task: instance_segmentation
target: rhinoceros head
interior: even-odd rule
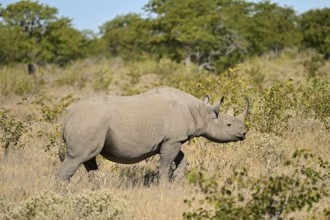
[[[247,131],[244,124],[244,120],[247,116],[249,105],[248,99],[246,99],[246,104],[245,109],[242,113],[235,117],[232,109],[228,110],[228,112],[224,114],[220,114],[220,106],[223,101],[224,97],[221,98],[219,102],[214,105],[209,105],[208,103],[209,99],[207,95],[204,100],[204,104],[206,108],[205,125],[202,136],[212,141],[219,143],[223,143],[240,141],[245,139],[245,135]]]

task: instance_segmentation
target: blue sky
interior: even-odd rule
[[[81,0],[77,1],[69,0],[39,0],[40,3],[55,7],[59,10],[60,16],[68,17],[72,19],[74,27],[81,30],[86,29],[92,30],[96,32],[98,31],[98,27],[117,16],[131,12],[143,14],[143,6],[150,0],[94,0],[96,1],[88,0]],[[312,9],[330,7],[330,0],[271,0],[271,2],[277,3],[282,6],[287,6],[291,7],[299,13]],[[12,3],[18,2],[18,0],[1,0],[2,7]],[[250,1],[258,2],[261,0],[251,0]]]

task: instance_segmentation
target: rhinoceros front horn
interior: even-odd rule
[[[246,98],[246,103],[244,112],[237,116],[237,118],[241,120],[242,121],[244,121],[248,113],[249,105],[249,101],[247,97]]]

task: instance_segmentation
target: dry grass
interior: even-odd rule
[[[57,149],[52,148],[50,152],[45,152],[45,146],[50,142],[47,136],[38,136],[38,130],[48,131],[52,125],[39,121],[40,111],[38,106],[32,102],[42,95],[55,98],[71,94],[79,98],[105,93],[116,94],[123,94],[128,87],[134,91],[151,87],[160,80],[155,62],[146,70],[138,64],[126,68],[120,60],[87,60],[82,63],[78,63],[64,70],[53,67],[48,67],[43,70],[43,78],[45,82],[40,94],[26,94],[24,101],[20,95],[0,96],[1,107],[10,108],[12,116],[25,120],[34,118],[30,131],[21,138],[25,145],[24,150],[12,150],[7,156],[0,152],[0,219],[6,217],[4,204],[18,204],[42,193],[53,195],[54,193],[62,198],[69,193],[76,194],[92,191],[108,190],[119,201],[125,201],[125,212],[115,218],[122,219],[181,219],[183,212],[187,210],[187,205],[183,204],[184,199],[199,195],[197,189],[184,180],[164,185],[146,182],[148,175],[152,177],[157,172],[158,162],[157,156],[147,161],[134,165],[120,165],[98,158],[100,169],[104,176],[102,181],[89,181],[88,175],[81,166],[68,185],[62,184],[56,181],[54,175],[60,164],[56,154]],[[219,171],[224,178],[230,176],[235,169],[245,167],[249,170],[249,174],[253,176],[283,172],[282,164],[295,149],[307,148],[321,156],[325,160],[330,161],[330,139],[329,130],[325,129],[322,123],[315,119],[305,119],[297,115],[290,120],[288,128],[281,137],[270,134],[263,134],[252,129],[248,134],[247,139],[243,142],[218,145],[203,139],[193,140],[184,145],[183,150],[187,155],[189,163],[189,170],[193,167],[203,167],[211,174]],[[284,61],[280,64],[269,61],[261,64],[265,68],[269,68],[270,72],[264,80],[265,88],[275,79],[292,78],[296,77],[300,82],[305,80],[301,64],[292,65],[295,61],[288,62]],[[328,197],[309,212],[301,212],[294,215],[295,219],[307,219],[317,212],[317,217],[330,203],[330,198]],[[104,79],[103,73],[111,77],[111,82],[100,89],[95,89],[95,83]],[[79,218],[66,210],[65,215],[61,219]],[[130,75],[133,70],[138,72],[133,79]],[[254,65],[250,63],[243,66]],[[70,72],[72,77],[68,79]],[[289,75],[284,74],[289,71]]]
[[[188,184],[186,180],[180,181],[163,186],[157,184],[145,185],[143,173],[148,174],[157,172],[158,156],[147,162],[142,162],[136,165],[119,165],[100,159],[100,169],[105,177],[101,183],[96,180],[90,182],[86,172],[82,166],[72,179],[69,185],[60,185],[53,176],[60,164],[57,156],[43,150],[46,140],[32,138],[28,143],[24,151],[12,152],[6,156],[1,154],[0,195],[7,202],[21,202],[41,193],[56,193],[63,196],[69,193],[82,193],[87,190],[97,191],[107,189],[116,198],[124,200],[126,204],[125,214],[120,217],[127,219],[181,219],[183,212],[187,210],[187,206],[183,203],[184,199],[190,198],[197,193],[197,189]],[[302,126],[298,131],[288,132],[287,137],[284,139],[251,131],[246,141],[240,143],[217,145],[201,139],[184,146],[184,150],[190,162],[189,168],[202,166],[210,173],[220,172],[224,178],[230,176],[235,169],[244,167],[248,168],[250,175],[257,176],[264,174],[273,174],[281,171],[284,160],[297,148],[309,148],[329,160],[330,156],[329,144],[330,137],[321,124],[315,123],[313,129]],[[318,205],[315,211],[321,212],[330,202],[329,198]],[[296,217],[306,217],[309,215],[299,213]],[[63,218],[69,220],[71,215]]]

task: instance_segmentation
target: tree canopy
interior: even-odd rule
[[[313,48],[319,52],[325,54],[330,52],[330,8],[326,8],[324,9],[311,10],[302,14],[300,23],[302,36],[303,37],[302,42],[303,46]]]
[[[298,22],[298,17],[293,9],[279,6],[277,4],[271,3],[268,1],[264,1],[253,5],[252,13],[253,13],[247,25],[246,34],[247,34],[246,38],[250,43],[250,52],[253,54],[261,54],[267,51],[271,51],[277,56],[283,48],[292,47],[297,46],[300,41],[300,36]]]
[[[83,46],[86,40],[83,34],[79,31],[73,28],[70,20],[66,18],[58,18],[57,15],[58,11],[56,8],[30,1],[21,1],[13,4],[9,4],[6,8],[1,8],[0,13],[2,19],[2,23],[0,27],[1,35],[2,39],[0,45],[1,51],[0,56],[5,58],[0,60],[0,64],[11,62],[23,62],[28,64],[29,69],[29,73],[34,73],[34,63],[53,62],[58,62],[62,63],[82,56]]]
[[[102,30],[102,37],[106,42],[113,54],[133,58],[136,51],[145,52],[157,58],[167,57],[178,62],[192,62],[204,68],[218,72],[242,61],[247,57],[271,52],[274,56],[278,56],[284,48],[296,47],[294,48],[311,47],[321,52],[325,51],[319,49],[321,40],[322,48],[330,48],[323,42],[328,42],[326,38],[329,25],[322,20],[326,19],[327,10],[322,13],[315,13],[316,19],[308,18],[308,22],[302,21],[307,19],[305,14],[300,17],[292,8],[280,6],[267,0],[257,3],[240,0],[207,0],[203,1],[193,0],[150,0],[144,9],[152,16],[146,18],[130,14],[118,17],[106,23]],[[313,27],[313,23],[317,24],[318,33],[308,30],[306,23]],[[318,34],[318,40],[308,36],[308,31],[311,36]]]
[[[29,64],[55,63],[63,65],[73,60],[97,53],[113,56],[119,56],[125,59],[139,59],[145,55],[157,59],[164,57],[171,59],[177,62],[193,63],[203,68],[219,73],[223,70],[240,62],[247,57],[271,52],[275,56],[279,55],[284,48],[312,48],[320,53],[329,54],[330,42],[330,8],[307,11],[299,16],[292,8],[280,6],[267,0],[256,3],[242,0],[207,0],[203,1],[195,0],[150,0],[143,9],[150,15],[146,17],[132,13],[119,16],[102,24],[99,35],[75,29],[72,25],[72,21],[66,17],[58,18],[58,9],[32,1],[23,0],[3,8],[0,6],[0,65],[16,62],[23,62]]]

